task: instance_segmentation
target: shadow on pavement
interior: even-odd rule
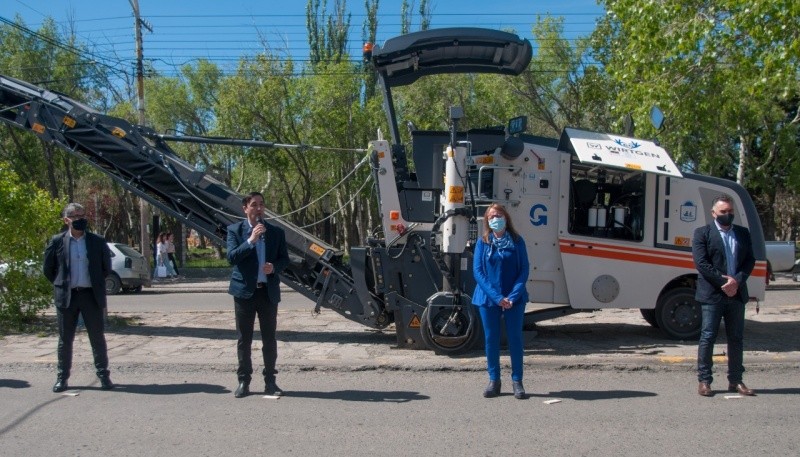
[[[356,344],[381,344],[392,345],[396,343],[396,335],[392,332],[379,332],[365,329],[364,331],[323,332],[284,330],[277,330],[277,340],[287,342],[327,342],[345,344],[349,343]],[[238,338],[235,330],[203,327],[151,326],[144,325],[140,326],[131,326],[119,330],[106,332],[124,335],[135,335],[165,337],[187,337],[220,340],[234,340]],[[254,331],[254,341],[260,341],[260,332]]]
[[[154,326],[143,325],[139,326],[130,326],[114,331],[108,331],[105,333],[114,333],[124,335],[135,335],[165,337],[187,337],[213,339],[237,339],[237,335],[236,330],[202,327]]]
[[[149,384],[145,385],[131,384],[116,384],[114,390],[123,393],[154,395],[175,395],[200,393],[215,394],[226,394],[232,392],[225,387],[211,384],[189,383],[183,383],[181,384]]]
[[[697,345],[697,340],[671,340],[664,336],[659,329],[650,326],[619,323],[554,324],[542,325],[541,323],[537,326],[538,336],[526,342],[526,354],[569,355],[607,354],[625,354],[658,355],[664,353],[666,349]],[[800,322],[795,321],[775,322],[761,322],[747,319],[745,326],[744,342],[746,351],[772,352],[776,353],[800,351]],[[724,325],[721,325],[716,345],[724,345],[726,341]]]
[[[28,388],[31,386],[29,382],[24,380],[10,379],[0,379],[0,388],[11,388],[13,389]]]
[[[608,400],[634,398],[653,397],[658,394],[651,392],[621,390],[599,391],[589,391],[565,390],[551,392],[547,394],[536,394],[528,393],[528,397],[557,398],[562,398],[580,401]]]
[[[612,355],[631,354],[657,356],[676,348],[696,347],[697,340],[669,340],[657,329],[650,326],[624,323],[591,323],[581,324],[537,324],[537,336],[526,338],[525,349],[526,355],[566,356],[607,354]],[[748,320],[745,327],[745,350],[775,353],[800,351],[800,322],[795,321],[775,322],[763,322]],[[283,342],[301,342],[384,345],[393,348],[397,346],[396,334],[392,331],[377,331],[366,329],[358,331],[346,331],[278,330],[277,339]],[[237,335],[236,330],[205,327],[154,326],[144,325],[127,327],[107,332],[123,335],[135,335],[165,337],[185,337],[236,341]],[[475,349],[454,358],[481,355],[484,346],[479,343]],[[722,325],[717,340],[717,346],[726,344],[725,329]],[[261,340],[257,330],[253,340]]]
[[[759,395],[796,395],[800,394],[800,388],[791,388],[769,389],[763,389],[755,388],[756,394]]]
[[[288,391],[283,394],[287,397],[307,398],[325,400],[357,401],[366,402],[379,402],[402,403],[413,401],[430,399],[428,395],[423,395],[417,392],[401,391],[377,391],[355,390],[341,390],[343,391],[323,392],[299,391]]]

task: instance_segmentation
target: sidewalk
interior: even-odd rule
[[[696,356],[696,341],[669,341],[657,330],[645,323],[638,310],[613,309],[572,315],[540,323],[536,331],[526,332],[526,365],[535,369],[549,368],[554,369],[593,367],[620,369],[666,369],[693,370]],[[369,369],[410,370],[484,370],[485,364],[481,348],[457,357],[437,356],[432,351],[397,348],[394,327],[378,332],[349,320],[330,310],[325,309],[316,317],[309,311],[280,310],[278,320],[279,369],[300,371],[321,370],[355,371]],[[109,313],[113,321],[125,320],[129,325],[112,327],[106,334],[112,369],[158,364],[167,369],[194,366],[225,371],[234,371],[236,356],[236,334],[232,311],[218,312],[179,312]],[[747,312],[745,362],[749,369],[759,366],[800,366],[800,302],[791,305],[769,306],[769,293],[758,315],[751,306]],[[47,364],[55,366],[57,335],[11,335],[0,340],[0,364]],[[141,293],[227,292],[228,281],[220,278],[185,278],[157,283]],[[91,352],[86,332],[76,335],[74,363],[91,366]],[[724,330],[716,347],[720,363],[724,362]],[[798,283],[783,279],[773,289],[797,288]],[[253,349],[254,363],[260,365],[260,342]]]

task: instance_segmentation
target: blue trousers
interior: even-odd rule
[[[701,330],[698,348],[698,381],[710,383],[714,380],[712,374],[714,344],[719,330],[720,323],[724,318],[727,342],[728,371],[727,375],[729,383],[734,384],[742,382],[742,376],[744,372],[743,361],[743,335],[745,315],[745,304],[736,300],[724,300],[719,303],[713,304],[701,303],[702,319]]]
[[[505,324],[506,336],[511,360],[513,381],[523,381],[523,321],[526,303],[516,304],[509,310],[504,310],[498,306],[477,306],[481,317],[485,339],[485,348],[487,363],[487,372],[491,381],[499,381],[501,372],[500,363],[501,317]]]

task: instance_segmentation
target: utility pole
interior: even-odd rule
[[[129,0],[133,10],[135,22],[134,24],[137,60],[136,69],[138,104],[138,123],[144,126],[146,121],[145,116],[144,83],[143,54],[142,26],[146,28],[152,33],[152,27],[141,19],[138,0]],[[141,250],[143,255],[147,260],[153,256],[148,235],[148,221],[151,216],[151,210],[150,206],[144,199],[140,198],[140,218]]]

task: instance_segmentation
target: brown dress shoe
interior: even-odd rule
[[[748,388],[744,383],[740,382],[735,384],[729,384],[728,389],[729,392],[736,392],[741,395],[748,396],[755,396],[755,390]]]
[[[705,382],[700,382],[698,388],[698,394],[702,396],[709,397],[713,396],[714,394],[711,388],[709,383]]]

